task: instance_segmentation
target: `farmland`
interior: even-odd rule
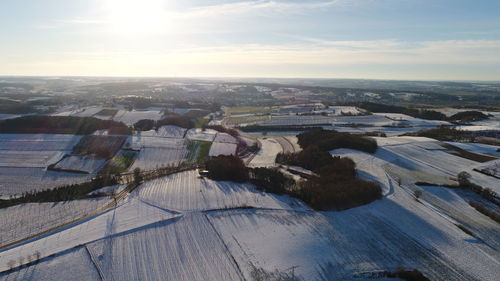
[[[76,173],[58,172],[45,170],[49,165],[57,163],[65,154],[70,153],[73,148],[80,140],[82,136],[48,134],[0,134],[0,177],[0,195],[7,197],[11,195],[19,195],[24,192],[35,190],[40,190],[54,187],[60,185],[76,183],[88,180],[87,176]]]
[[[0,91],[15,91],[6,98],[38,110],[32,114],[0,115],[0,132],[0,136],[0,281],[20,280],[141,280],[316,281],[405,280],[393,276],[396,271],[417,272],[432,281],[493,281],[500,277],[500,190],[499,113],[494,111],[499,100],[492,94],[476,112],[452,118],[450,113],[470,110],[447,107],[445,115],[433,110],[442,106],[464,107],[475,95],[449,95],[439,91],[441,82],[427,84],[432,93],[416,91],[424,82],[395,82],[396,89],[359,88],[367,84],[386,85],[387,81],[332,81],[346,86],[342,88],[326,87],[329,79],[295,80],[295,85],[284,85],[281,79],[250,82],[155,78],[95,78],[75,77],[62,80],[38,79],[28,91],[18,95],[19,87],[0,87]],[[474,84],[484,91],[500,91],[497,84]],[[397,90],[404,83],[413,90]]]
[[[171,175],[145,183],[132,193],[130,199],[114,210],[43,239],[3,252],[0,264],[20,255],[25,255],[38,249],[43,256],[53,253],[62,253],[40,263],[37,270],[50,270],[49,262],[68,259],[85,247],[102,274],[108,279],[119,279],[156,280],[160,276],[175,276],[176,280],[250,280],[255,267],[270,272],[278,271],[285,272],[298,265],[293,274],[305,280],[353,280],[353,276],[374,274],[381,271],[392,271],[400,267],[417,268],[433,280],[491,280],[497,273],[498,258],[495,253],[480,244],[468,242],[475,239],[456,227],[454,223],[427,206],[412,199],[412,194],[404,189],[387,186],[386,197],[369,205],[341,212],[314,212],[303,206],[299,201],[283,196],[276,196],[258,192],[250,185],[199,179],[194,171]],[[469,207],[465,213],[459,208],[455,216],[469,216],[480,230],[496,226]],[[77,255],[83,266],[89,257]],[[434,193],[429,193],[423,200],[438,204],[430,199]],[[92,277],[93,268],[81,268]],[[22,274],[26,269],[22,268],[12,274]],[[79,244],[83,245],[70,252],[66,251]],[[453,203],[445,195],[441,200]],[[88,233],[84,238],[76,232]],[[483,235],[471,226],[476,235]],[[488,240],[491,247],[499,247]],[[245,209],[250,205],[257,209]]]

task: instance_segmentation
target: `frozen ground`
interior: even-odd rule
[[[44,231],[60,224],[80,217],[97,209],[110,199],[106,198],[97,198],[95,199],[76,200],[67,202],[47,203],[28,203],[14,206],[0,210],[0,220],[2,223],[0,230],[0,247],[9,243]]]
[[[19,195],[25,192],[48,189],[64,185],[84,182],[90,180],[90,176],[85,174],[54,171],[48,171],[44,168],[20,168],[0,167],[0,195],[4,197],[12,195]]]
[[[0,273],[0,281],[30,281],[53,280],[76,281],[101,281],[98,271],[93,263],[87,250],[83,246],[57,254],[56,256],[42,260],[34,266],[26,267],[16,270],[10,273]],[[68,274],[68,270],[72,270],[70,274]]]
[[[353,106],[329,106],[328,109],[334,111],[335,115],[350,114],[355,115],[363,113],[357,107]]]
[[[24,192],[35,190],[40,190],[55,187],[59,185],[75,183],[84,180],[86,176],[79,174],[50,171],[46,171],[46,167],[60,160],[65,154],[70,152],[75,144],[81,139],[81,136],[54,134],[0,134],[0,196],[18,195]]]
[[[128,144],[126,146],[140,151],[133,164],[129,169],[131,171],[137,167],[143,170],[150,170],[171,165],[176,165],[186,160],[189,152],[187,148],[186,141],[183,137],[186,129],[174,126],[163,126],[157,132],[153,130],[153,131],[140,132],[129,138]]]
[[[158,120],[162,118],[163,114],[161,111],[157,110],[132,111],[124,110],[120,110],[113,118],[113,120],[123,122],[128,125],[132,125],[141,120],[145,119]]]
[[[82,136],[54,134],[0,134],[0,150],[25,151],[71,151],[74,145],[78,143]]]
[[[256,155],[252,160],[249,165],[251,167],[267,167],[274,166],[276,157],[277,154],[283,151],[281,145],[276,139],[272,138],[261,138],[259,140],[261,144],[261,148]]]
[[[153,170],[157,168],[174,165],[177,165],[184,161],[187,157],[189,152],[185,146],[182,146],[177,148],[167,148],[147,147],[140,150],[139,154],[132,165],[128,170],[132,171],[136,168],[140,168],[142,170]]]
[[[92,155],[78,156],[80,155],[71,155],[73,156],[68,156],[64,158],[55,165],[54,168],[58,169],[76,171],[80,171],[85,172],[89,174],[95,174],[106,164],[107,160],[103,159],[99,159]]]
[[[237,144],[238,142],[238,140],[234,137],[226,133],[217,133],[215,139],[214,137],[214,142],[223,143],[230,143]]]
[[[237,145],[238,144],[232,143],[213,142],[210,148],[209,152],[209,156],[229,155],[236,155]]]
[[[339,212],[314,212],[295,199],[258,192],[253,185],[214,181],[199,177],[196,171],[183,172],[143,183],[119,206],[103,213],[40,238],[12,248],[0,250],[0,271],[7,269],[9,260],[18,261],[38,251],[45,257],[55,254],[39,263],[0,277],[9,281],[30,272],[41,274],[59,269],[54,275],[61,280],[71,280],[73,271],[55,266],[67,260],[69,265],[79,260],[76,275],[87,273],[82,280],[96,280],[88,258],[105,280],[252,280],[251,273],[256,267],[271,272],[277,270],[288,273],[292,271],[303,280],[365,280],[354,277],[382,271],[392,271],[402,267],[419,270],[432,280],[495,281],[500,274],[499,225],[468,206],[467,202],[451,190],[438,187],[418,187],[413,184],[415,180],[450,182],[450,175],[457,169],[448,166],[459,165],[459,169],[466,168],[470,163],[448,153],[435,141],[423,138],[379,138],[379,151],[373,155],[348,149],[334,150],[332,154],[352,157],[356,161],[361,177],[379,181],[383,186],[385,197],[370,204]],[[423,190],[418,200],[414,197],[416,189]],[[456,225],[469,229],[467,233]],[[84,256],[82,249],[86,250],[89,256]]]
[[[206,217],[202,214],[187,214],[181,218],[164,221],[120,235],[107,238],[88,245],[89,250],[96,259],[98,266],[103,271],[105,280],[160,280],[201,281],[205,280],[230,281],[244,280],[236,264]]]
[[[257,191],[254,186],[247,184],[238,184],[231,182],[221,182],[215,181],[205,178],[198,178],[198,171],[187,171],[158,179],[144,183],[137,192],[138,197],[145,201],[160,207],[172,210],[182,211],[203,210],[232,208],[245,206],[249,206],[265,208],[289,208],[292,206],[302,206],[298,201],[285,196],[280,196],[270,195]]]
[[[190,140],[208,141],[212,142],[214,139],[217,133],[217,131],[210,129],[203,130],[198,128],[194,128],[187,131],[186,138]]]
[[[65,153],[62,151],[26,151],[4,150],[0,150],[0,167],[38,168],[44,168],[51,164],[56,162],[63,157]]]
[[[450,142],[446,142],[448,143],[465,150],[476,153],[490,155],[500,157],[500,151],[499,153],[500,146],[489,145],[485,144],[477,143],[468,143]]]
[[[147,137],[160,137],[175,138],[182,139],[186,133],[186,129],[176,126],[166,125],[168,126],[163,126],[159,128],[156,130],[152,130],[148,131],[140,132],[141,135]]]

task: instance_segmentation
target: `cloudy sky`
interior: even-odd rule
[[[313,0],[309,1],[275,0],[238,1],[232,0],[0,0],[0,75],[156,76],[179,77],[292,77],[451,80],[500,80],[500,0]]]

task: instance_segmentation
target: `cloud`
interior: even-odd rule
[[[228,3],[215,5],[194,7],[185,11],[177,11],[177,17],[184,18],[194,18],[217,17],[230,15],[245,14],[259,12],[264,14],[268,12],[275,14],[277,13],[296,14],[300,14],[310,10],[323,9],[327,8],[347,2],[346,0],[321,1],[315,2],[290,2],[263,0],[259,0],[255,1],[247,1]]]
[[[9,61],[0,59],[0,73],[15,69],[20,72],[24,71],[31,74],[36,70],[41,74],[103,75],[150,76],[220,76],[329,77],[399,78],[412,79],[492,79],[500,74],[500,40],[450,40],[413,42],[393,40],[353,41],[341,41],[309,40],[304,43],[276,45],[252,44],[238,44],[219,46],[193,47],[172,47],[168,49],[136,49],[123,47],[113,50],[100,50],[92,52],[56,52],[40,61]]]

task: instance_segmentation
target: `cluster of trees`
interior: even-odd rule
[[[36,112],[36,111],[32,105],[13,100],[0,98],[0,114],[24,114]]]
[[[363,102],[356,105],[362,108],[371,112],[382,113],[399,113],[408,115],[417,118],[425,119],[430,120],[437,120],[448,121],[458,123],[463,123],[475,121],[484,120],[489,118],[489,116],[481,112],[477,111],[466,111],[457,113],[449,117],[442,113],[437,111],[432,110],[409,108],[401,106],[389,105],[370,102]]]
[[[313,208],[319,210],[340,210],[350,208],[369,203],[377,199],[381,199],[381,187],[376,183],[362,180],[356,178],[356,173],[355,164],[350,158],[332,157],[328,155],[331,160],[326,164],[316,167],[315,170],[319,176],[315,176],[306,181],[297,184],[293,178],[285,175],[277,168],[256,168],[250,169],[245,166],[242,160],[234,156],[219,156],[210,158],[206,161],[205,166],[208,172],[208,177],[215,180],[222,180],[240,182],[244,182],[249,180],[256,185],[258,189],[267,192],[278,194],[287,194],[301,199]]]
[[[469,205],[471,206],[481,213],[489,217],[498,223],[500,223],[500,213],[499,213],[484,206],[478,203],[473,201],[469,201]]]
[[[206,170],[208,171],[208,177],[215,180],[231,181],[238,182],[246,182],[249,178],[249,172],[247,168],[241,159],[237,157],[232,155],[228,156],[220,155],[221,156],[213,157],[209,158],[205,163]]]
[[[361,108],[362,108],[371,112],[380,113],[399,113],[408,115],[417,118],[429,120],[447,120],[447,116],[444,114],[437,111],[431,110],[417,109],[400,106],[382,104],[370,102],[363,102],[356,105]]]
[[[485,199],[496,203],[496,199],[499,198],[498,194],[494,191],[489,188],[484,188],[481,186],[471,182],[470,180],[472,176],[468,173],[464,171],[461,171],[457,176],[457,180],[459,184],[459,187],[469,189],[480,195]]]
[[[0,200],[0,208],[4,208],[24,203],[37,202],[56,202],[80,199],[89,197],[88,193],[106,186],[116,185],[118,183],[115,177],[109,176],[104,176],[95,178],[88,182],[77,184],[67,185],[47,190],[30,192],[25,193],[20,197],[7,200]]]
[[[396,278],[398,278],[407,281],[430,281],[429,279],[424,276],[421,272],[415,269],[416,270],[408,270],[400,269],[396,271],[397,272],[387,274],[387,277]]]
[[[155,120],[145,119],[140,120],[133,125],[135,130],[142,131],[146,131],[159,128],[166,125],[172,125],[188,129],[194,128],[195,124],[191,117],[175,114],[156,121]]]
[[[304,149],[305,149],[317,146],[319,150],[326,151],[341,148],[347,148],[354,149],[370,153],[376,152],[377,148],[377,142],[373,138],[352,134],[339,132],[332,130],[317,129],[315,130],[311,130],[297,135],[299,145]]]
[[[340,210],[350,208],[368,203],[381,198],[381,187],[376,183],[362,180],[356,178],[356,167],[354,162],[351,158],[332,157],[328,151],[337,148],[343,147],[357,149],[368,152],[375,152],[377,148],[375,140],[361,136],[325,130],[312,130],[298,135],[298,142],[304,150],[297,153],[281,153],[277,155],[276,161],[283,164],[299,166],[317,173],[318,177],[311,177],[306,181],[301,183],[299,188],[292,195],[300,198],[314,208],[320,210],[329,210],[333,209]]]
[[[301,184],[301,187],[298,191],[298,197],[306,202],[315,209],[320,210],[342,210],[366,204],[381,198],[381,189],[378,183],[357,179],[356,174],[355,163],[349,158],[332,157],[332,162],[315,170],[319,177],[313,177]]]
[[[449,121],[454,122],[461,123],[465,123],[489,119],[489,116],[481,112],[477,111],[463,111],[465,112],[460,112],[453,115],[448,118]]]
[[[457,141],[474,142],[475,136],[469,132],[457,129],[444,126],[439,127],[426,130],[422,130],[414,133],[408,133],[408,135],[418,136],[431,138],[442,141]]]
[[[92,117],[55,116],[44,116],[38,115],[36,116],[26,116],[0,121],[0,133],[41,133],[64,134],[69,134],[84,135],[91,134],[97,130],[108,129],[111,134],[130,134],[131,132],[129,128],[124,123],[111,120],[103,120]]]
[[[280,194],[292,194],[292,188],[295,184],[295,180],[292,178],[285,175],[276,168],[272,168],[258,167],[249,170],[250,174],[251,182],[260,190],[271,193]]]

